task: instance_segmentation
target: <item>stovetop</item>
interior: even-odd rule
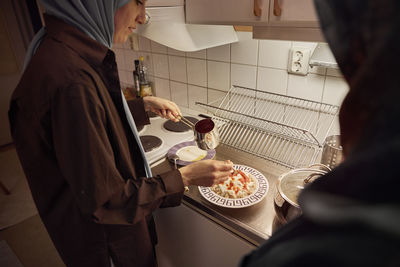
[[[150,151],[145,153],[147,160],[151,167],[157,163],[166,156],[169,149],[174,146],[178,144],[186,141],[190,141],[194,140],[194,134],[192,130],[190,130],[183,132],[172,132],[167,130],[162,126],[169,120],[159,117],[150,117],[150,124],[145,126],[142,130],[138,131],[140,136],[151,135],[158,137],[162,140],[161,146]],[[192,117],[197,117],[195,116],[189,115]]]

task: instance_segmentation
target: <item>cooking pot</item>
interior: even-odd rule
[[[180,121],[184,123],[193,129],[195,137],[195,141],[198,147],[205,150],[215,149],[219,145],[220,141],[219,134],[218,130],[214,122],[211,118],[206,118],[198,121],[194,124],[183,116],[181,116]]]
[[[278,180],[276,186],[276,191],[274,197],[274,207],[278,221],[283,224],[284,224],[300,215],[301,211],[300,207],[297,201],[298,196],[301,190],[308,184],[312,182],[319,177],[325,174],[331,170],[328,166],[321,164],[315,164],[305,168],[295,169],[281,175]]]

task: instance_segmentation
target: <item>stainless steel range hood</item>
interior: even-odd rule
[[[188,52],[196,51],[208,48],[222,45],[230,43],[237,42],[238,38],[234,29],[233,26],[209,25],[195,25],[185,23],[185,13],[183,5],[178,5],[174,6],[166,6],[162,7],[158,6],[150,6],[146,8],[146,11],[150,17],[150,22],[145,25],[138,25],[137,34],[141,35],[151,40],[177,50]]]

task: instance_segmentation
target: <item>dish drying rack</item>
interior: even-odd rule
[[[218,128],[221,144],[246,152],[291,168],[304,167],[314,163],[322,149],[323,143],[328,134],[339,111],[338,106],[277,94],[262,91],[233,85],[217,107],[214,102],[207,104],[196,101],[196,104],[204,107],[213,113],[212,117]]]

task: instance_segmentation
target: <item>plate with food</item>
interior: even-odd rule
[[[243,165],[234,165],[233,167],[234,171],[227,180],[211,187],[205,187],[199,186],[200,193],[205,199],[214,204],[222,207],[233,208],[241,208],[248,207],[260,202],[267,194],[269,187],[268,181],[266,177],[256,169]]]
[[[168,159],[173,162],[176,157],[176,163],[181,166],[185,166],[197,161],[209,159],[213,159],[216,153],[215,149],[207,150],[202,150],[197,146],[195,141],[190,141],[186,142],[180,143],[170,148],[167,154]]]

